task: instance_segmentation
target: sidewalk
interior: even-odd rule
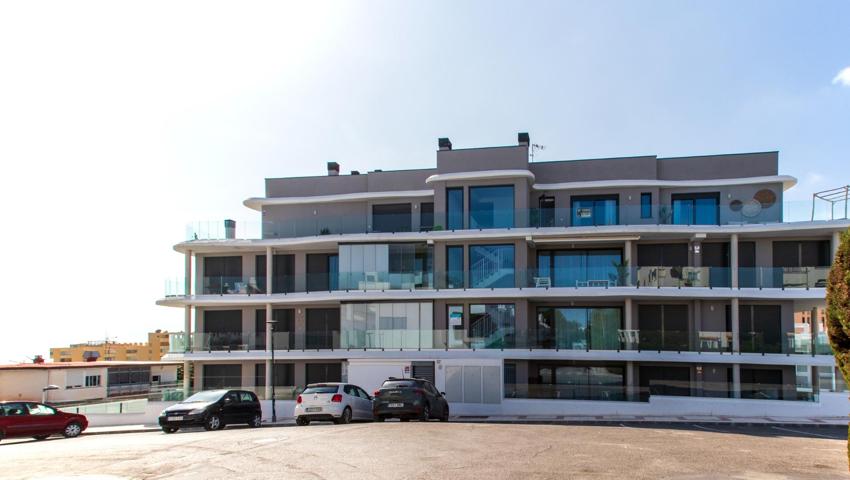
[[[841,417],[827,417],[809,418],[787,417],[741,417],[719,416],[630,416],[626,415],[606,416],[540,416],[532,415],[510,416],[485,416],[462,415],[452,417],[451,421],[459,423],[489,423],[502,424],[506,423],[551,424],[576,424],[587,423],[591,424],[614,423],[665,423],[716,424],[739,425],[745,426],[754,425],[817,426],[847,426],[849,418]],[[83,435],[99,435],[108,434],[153,432],[160,431],[160,426],[155,425],[135,425],[92,427],[85,431]],[[293,418],[279,419],[277,423],[263,422],[263,427],[282,427],[295,425]]]

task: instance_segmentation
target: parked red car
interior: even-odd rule
[[[88,427],[88,421],[84,415],[75,414],[63,412],[51,406],[32,402],[16,402],[0,402],[0,439],[16,437],[32,437],[38,440],[43,440],[54,434],[61,434],[67,438],[73,438],[78,436]]]

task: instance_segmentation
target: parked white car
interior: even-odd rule
[[[297,425],[301,426],[308,425],[312,421],[332,421],[338,424],[346,424],[354,420],[373,420],[372,397],[361,388],[355,385],[342,383],[309,384],[304,391],[297,397],[294,415]]]

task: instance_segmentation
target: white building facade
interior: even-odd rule
[[[826,416],[845,415],[843,384],[835,369],[824,326],[825,283],[840,232],[850,227],[849,220],[807,209],[805,218],[793,218],[782,194],[797,181],[779,173],[777,152],[675,158],[641,157],[529,163],[529,135],[519,134],[516,146],[454,150],[449,139],[440,139],[436,168],[340,175],[337,163],[328,164],[328,176],[266,179],[266,196],[246,200],[244,205],[261,213],[261,226],[251,233],[245,224],[192,225],[185,241],[174,248],[185,255],[185,276],[157,303],[185,310],[185,333],[172,335],[168,360],[185,362],[185,391],[225,387],[251,388],[264,398],[291,399],[308,383],[348,380],[371,392],[390,376],[427,377],[446,393],[455,414],[738,414]]]

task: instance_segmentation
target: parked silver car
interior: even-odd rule
[[[372,405],[372,397],[361,388],[355,385],[342,383],[322,383],[308,385],[304,391],[297,397],[294,415],[297,425],[301,426],[308,425],[312,421],[332,421],[338,424],[346,424],[354,420],[373,420]]]

